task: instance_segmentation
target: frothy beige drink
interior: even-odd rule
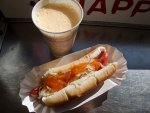
[[[44,30],[51,32],[63,32],[69,30],[76,25],[79,21],[79,15],[76,11],[75,9],[70,6],[66,4],[60,3],[62,4],[54,3],[51,4],[49,4],[38,10],[37,15],[36,22],[38,26]]]
[[[45,36],[44,38],[48,44],[49,47],[54,56],[59,57],[64,55],[68,53],[72,47],[76,36],[78,27],[81,22],[83,18],[83,12],[82,8],[79,3],[75,0],[40,0],[34,7],[32,11],[32,19],[34,23]]]

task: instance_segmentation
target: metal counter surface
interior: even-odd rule
[[[93,46],[99,43],[105,44],[109,44],[118,48],[124,55],[128,62],[128,68],[130,69],[127,74],[127,78],[123,82],[121,86],[118,86],[112,89],[107,93],[103,95],[99,98],[78,109],[73,111],[67,111],[70,112],[86,112],[97,113],[101,112],[102,113],[120,113],[124,112],[129,113],[150,113],[150,81],[150,59],[149,61],[150,55],[150,30],[146,30],[126,28],[108,27],[93,26],[81,25],[76,39],[75,43],[71,52],[74,52],[88,47]],[[21,105],[21,101],[18,94],[19,92],[19,85],[20,81],[24,78],[25,73],[31,70],[33,66],[37,66],[47,62],[53,59],[46,44],[45,43],[42,38],[42,35],[35,26],[31,23],[9,23],[5,37],[0,55],[0,90],[1,88],[0,95],[0,113],[28,113],[27,108]]]

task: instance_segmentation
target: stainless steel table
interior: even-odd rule
[[[70,112],[79,112],[104,113],[142,113],[140,112],[146,113],[150,113],[150,75],[150,59],[149,61],[150,55],[150,30],[135,29],[127,28],[109,27],[95,26],[81,25],[73,48],[71,52],[77,51],[100,43],[109,44],[118,48],[122,52],[123,52],[128,62],[129,71],[127,74],[127,78],[123,81],[122,85],[114,88],[97,99],[78,109],[73,111],[67,111]],[[25,73],[31,70],[33,66],[37,66],[47,62],[53,59],[46,44],[45,43],[42,38],[42,34],[38,31],[32,23],[9,23],[7,31],[5,37],[0,55],[0,90],[1,88],[0,95],[0,113],[28,113],[27,108],[21,105],[21,101],[18,94],[19,92],[19,85],[20,81],[24,78]],[[130,70],[134,68],[136,70]]]
[[[69,111],[72,113],[79,113],[77,112],[86,113],[150,113],[150,91],[150,81],[149,83],[150,77],[150,70],[129,70],[127,74],[126,75],[126,80],[123,81],[121,85],[116,87],[112,89],[107,93],[106,93],[99,98],[94,100],[94,101],[88,103],[77,109],[73,111]],[[102,104],[101,106],[101,102],[103,102]],[[68,113],[70,112],[65,112]],[[102,100],[103,99],[105,100]]]

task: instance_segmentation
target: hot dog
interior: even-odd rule
[[[103,47],[98,47],[92,51],[78,60],[77,60],[73,62],[59,67],[53,68],[51,68],[47,71],[45,73],[41,78],[40,87],[34,88],[31,90],[30,95],[34,97],[40,98],[47,106],[57,106],[72,100],[74,98],[80,97],[81,96],[87,93],[96,87],[101,83],[103,82],[115,73],[117,64],[116,62],[112,63],[108,63],[108,54],[105,48]]]

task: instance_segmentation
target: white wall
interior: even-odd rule
[[[30,4],[30,0],[0,0],[0,8],[6,17],[11,18],[30,18],[31,16],[32,5],[31,7]],[[34,0],[37,1],[39,0]]]
[[[87,11],[88,11],[95,1],[96,0],[85,0],[84,9],[85,14],[84,19],[84,20],[95,21],[115,22],[125,23],[140,24],[146,25],[150,25],[150,11],[143,13],[136,13],[135,16],[131,17],[130,16],[133,10],[139,1],[142,1],[140,0],[133,0],[134,2],[132,6],[127,10],[121,11],[117,11],[116,14],[113,14],[111,13],[113,5],[114,5],[115,0],[106,0],[106,14],[104,14],[100,12],[93,11],[90,15],[87,15]],[[11,18],[30,18],[31,16],[32,5],[31,7],[30,4],[30,0],[0,0],[0,8],[6,17]],[[150,4],[148,5],[142,5],[142,8],[147,7],[145,8],[150,7]],[[120,6],[125,6],[126,4],[125,2],[121,2]],[[97,8],[101,8],[101,4],[99,3],[97,6]],[[35,0],[33,1],[37,1],[39,0]],[[150,2],[150,0],[146,0],[148,1]],[[77,0],[79,1],[81,0]]]

